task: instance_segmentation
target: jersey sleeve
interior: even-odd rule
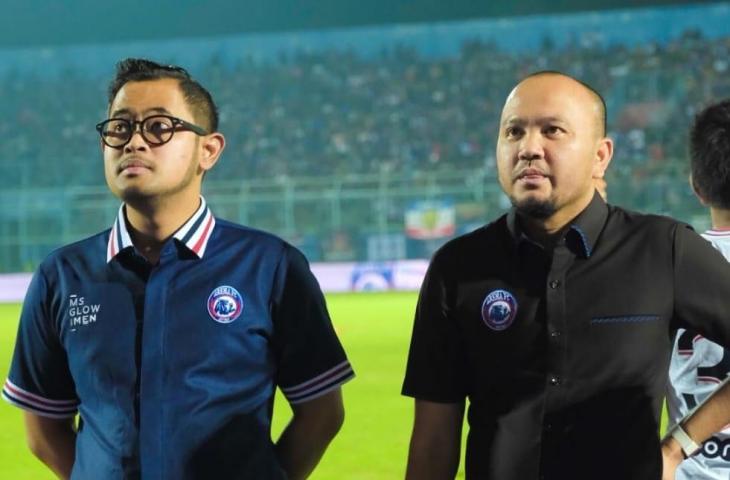
[[[674,246],[674,312],[675,328],[680,327],[696,331],[705,337],[727,348],[730,347],[730,263],[708,242],[688,227],[679,225],[675,233]]]
[[[286,245],[277,272],[277,280],[272,307],[274,327],[273,345],[277,363],[277,384],[291,404],[303,403],[314,399],[336,388],[354,377],[354,372],[333,327],[322,292],[303,255],[292,247]]]
[[[418,399],[444,403],[461,403],[467,395],[464,347],[456,323],[451,316],[446,281],[440,267],[442,262],[437,253],[429,266],[420,291],[413,328],[402,394]]]
[[[32,279],[24,301],[10,371],[2,391],[3,398],[11,404],[38,415],[51,418],[68,418],[76,415],[79,402],[76,395],[74,383],[69,371],[65,352],[57,335],[56,325],[48,304],[49,295],[47,281],[40,268]]]

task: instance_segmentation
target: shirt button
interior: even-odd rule
[[[551,289],[556,289],[559,287],[560,283],[560,281],[558,280],[553,280],[551,281],[550,281],[549,285]]]
[[[561,334],[561,332],[557,330],[550,332],[550,336],[553,338],[556,338],[560,336]]]
[[[544,430],[549,432],[550,431],[553,429],[553,425],[550,423],[548,423],[544,425]]]
[[[552,376],[549,381],[550,385],[554,386],[558,386],[561,382],[560,378],[557,376]]]

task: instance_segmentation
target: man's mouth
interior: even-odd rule
[[[521,180],[532,181],[536,181],[549,176],[539,169],[533,168],[527,168],[520,171],[515,177],[515,181]]]
[[[131,174],[135,173],[139,173],[143,171],[152,169],[148,163],[138,159],[129,159],[121,162],[117,169],[117,173],[127,173]]]

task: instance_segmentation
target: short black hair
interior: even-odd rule
[[[690,163],[693,187],[702,199],[712,207],[730,209],[730,98],[707,107],[696,115],[690,131]]]
[[[562,76],[571,79],[586,88],[596,99],[599,110],[599,117],[601,130],[601,135],[605,137],[607,130],[607,109],[605,100],[601,94],[593,87],[589,84],[571,75],[555,70],[542,70],[531,73],[522,79],[523,81],[529,78],[545,75],[553,75]]]
[[[116,73],[108,88],[108,101],[110,107],[121,88],[128,82],[164,79],[178,79],[180,88],[186,101],[191,109],[197,123],[211,132],[217,131],[219,118],[217,108],[210,93],[183,68],[175,65],[163,65],[150,60],[138,58],[128,58],[119,62],[116,66]]]

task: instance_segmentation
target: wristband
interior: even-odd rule
[[[686,432],[682,427],[680,423],[678,423],[668,431],[668,435],[678,442],[684,455],[688,458],[694,454],[701,448]]]

